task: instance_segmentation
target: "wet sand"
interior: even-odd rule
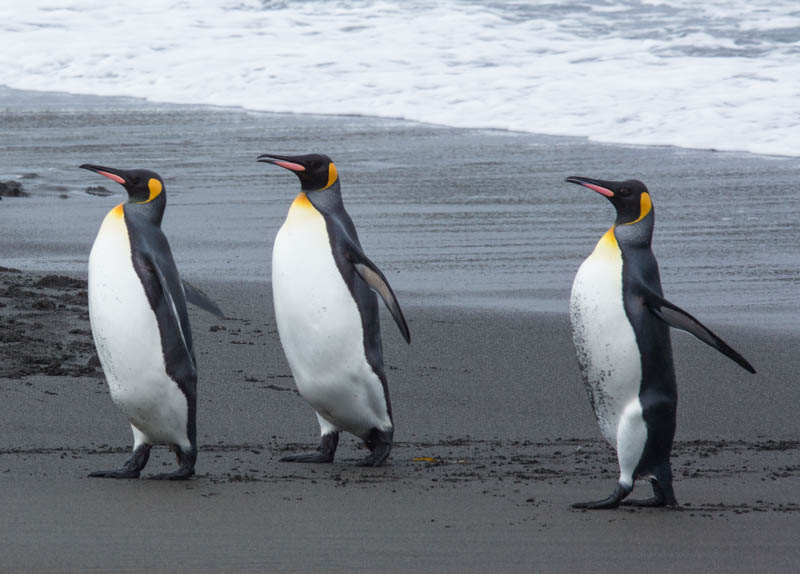
[[[317,446],[314,413],[296,393],[275,332],[268,282],[206,280],[198,284],[219,302],[230,318],[219,320],[196,309],[190,310],[200,371],[198,424],[200,448],[196,478],[185,483],[88,479],[87,472],[123,463],[131,446],[128,424],[112,404],[99,369],[94,366],[82,275],[65,278],[4,270],[0,272],[0,422],[0,499],[3,540],[0,570],[34,572],[75,571],[312,572],[496,572],[646,570],[656,572],[795,572],[800,556],[800,435],[797,336],[780,332],[709,324],[758,368],[755,377],[688,335],[673,334],[680,395],[678,426],[673,464],[680,510],[639,509],[593,512],[571,510],[571,502],[605,497],[613,488],[617,471],[613,452],[601,440],[581,384],[565,315],[506,312],[405,304],[414,344],[406,346],[387,313],[382,314],[386,361],[395,414],[397,443],[385,468],[361,469],[352,464],[367,453],[350,437],[344,437],[334,464],[309,466],[277,462],[285,452]],[[175,459],[165,448],[155,451],[143,476],[171,468]],[[649,496],[649,486],[639,484],[633,496]]]
[[[796,571],[800,556],[800,405],[796,225],[800,207],[795,189],[798,160],[669,148],[599,145],[579,139],[444,128],[391,120],[282,115],[144,103],[137,100],[29,93],[0,88],[3,180],[20,180],[31,195],[0,200],[0,264],[24,271],[0,270],[0,572],[99,571],[497,572],[647,570],[655,572]],[[642,177],[655,194],[658,216],[654,241],[667,297],[699,317],[756,366],[755,377],[688,335],[673,334],[680,398],[673,466],[681,510],[574,511],[568,504],[607,496],[618,475],[613,451],[602,442],[580,379],[565,316],[569,286],[579,263],[611,221],[611,207],[562,182],[570,173],[601,177]],[[297,186],[291,176],[252,161],[259,152],[326,151],[343,167],[344,196],[368,253],[384,270],[398,293],[411,329],[413,345],[407,347],[387,313],[383,313],[385,354],[397,428],[395,448],[385,468],[365,469],[352,465],[367,452],[345,436],[334,464],[317,467],[277,462],[287,452],[316,447],[318,430],[312,410],[297,394],[275,332],[269,282],[269,248]],[[89,471],[121,465],[131,446],[129,427],[111,401],[90,340],[84,274],[90,245],[104,214],[123,198],[120,188],[75,167],[83,162],[155,169],[166,178],[170,199],[164,225],[182,274],[221,303],[228,320],[190,310],[200,374],[198,477],[186,483],[88,480]],[[173,468],[174,457],[163,448],[154,452],[144,476]],[[98,197],[86,188],[105,184],[112,197]],[[633,496],[649,496],[648,485],[640,485]]]

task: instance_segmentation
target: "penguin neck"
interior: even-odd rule
[[[122,205],[126,214],[131,214],[146,220],[156,226],[160,228],[166,206],[166,200],[165,193],[161,192],[157,197],[150,201],[141,203],[128,201]]]
[[[360,247],[358,235],[352,220],[344,207],[338,178],[330,187],[317,191],[305,192],[307,199],[320,214],[332,225],[336,225],[348,235],[351,241]]]
[[[640,248],[650,248],[654,226],[654,214],[652,210],[641,219],[632,222],[622,223],[618,220],[612,228],[614,235],[621,246]]]
[[[344,210],[339,180],[337,179],[330,187],[320,190],[304,192],[310,202],[317,210],[323,214],[333,214]]]
[[[310,201],[306,193],[301,191],[295,198],[290,207],[287,217],[287,221],[291,220],[295,221],[310,218],[316,218],[321,215]]]

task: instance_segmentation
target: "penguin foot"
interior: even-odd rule
[[[195,473],[194,467],[182,467],[177,470],[171,473],[163,473],[155,475],[148,477],[152,480],[172,480],[176,481],[181,480],[187,480],[192,477]]]
[[[670,507],[674,508],[679,506],[676,500],[669,502],[663,497],[654,496],[648,499],[638,499],[622,501],[620,504],[624,506],[639,507]]]
[[[570,508],[579,509],[615,509],[620,505],[620,501],[618,500],[612,495],[605,499],[598,501],[573,503]]]
[[[140,472],[148,462],[151,448],[150,444],[140,444],[133,452],[131,456],[121,469],[102,471],[96,471],[89,474],[89,477],[124,479],[128,479],[139,478]]]
[[[632,487],[628,488],[624,487],[618,483],[612,495],[602,500],[590,502],[581,502],[572,504],[571,507],[575,509],[613,509],[618,507],[626,496],[631,493]]]
[[[187,480],[195,474],[195,466],[197,455],[197,446],[193,443],[190,450],[185,451],[178,445],[171,445],[171,449],[176,454],[177,462],[179,466],[178,470],[170,473],[162,473],[148,477],[152,480]]]
[[[652,484],[654,495],[648,499],[626,500],[620,504],[635,507],[668,507],[675,508],[679,507],[672,488],[671,482],[663,489],[659,482],[654,480]]]
[[[333,462],[339,439],[339,432],[334,432],[322,436],[320,446],[314,451],[285,456],[280,459],[281,462],[316,463],[328,463]]]
[[[283,457],[279,460],[282,462],[316,463],[329,463],[333,461],[334,457],[332,453],[323,452],[318,449],[312,452],[300,453]]]
[[[382,465],[388,457],[391,451],[391,444],[387,445],[382,445],[383,448],[377,448],[372,451],[369,456],[357,463],[356,466],[367,467],[378,467]]]
[[[358,463],[357,466],[372,467],[377,467],[382,465],[388,457],[392,449],[392,444],[393,430],[385,431],[381,431],[377,429],[373,430],[364,442],[371,451],[370,455]]]
[[[100,471],[95,471],[89,474],[88,477],[123,479],[130,479],[139,478],[140,474],[140,471],[124,467],[116,470]]]

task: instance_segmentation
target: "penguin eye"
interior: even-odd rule
[[[131,177],[131,183],[135,185],[138,185],[140,181],[140,179],[138,176],[135,176]]]
[[[618,194],[624,197],[629,196],[631,192],[629,188],[623,187],[618,190]]]

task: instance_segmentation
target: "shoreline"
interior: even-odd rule
[[[320,112],[297,112],[253,109],[237,105],[227,105],[204,103],[189,103],[155,100],[143,97],[124,95],[102,95],[64,91],[18,89],[0,83],[0,98],[4,95],[1,91],[40,94],[45,100],[49,97],[78,99],[84,101],[79,105],[85,105],[85,101],[94,99],[121,103],[126,107],[175,108],[206,110],[223,113],[242,113],[267,116],[302,117],[316,117],[334,119],[344,119],[348,118],[381,121],[401,122],[434,129],[459,130],[466,132],[481,132],[529,136],[537,138],[556,138],[574,142],[587,143],[623,148],[672,151],[706,152],[736,156],[752,156],[766,159],[785,160],[800,159],[800,155],[759,153],[741,149],[724,149],[684,146],[657,143],[647,144],[639,144],[597,139],[589,136],[527,131],[498,127],[462,126],[435,123],[398,116],[381,116],[352,113],[333,114]]]

